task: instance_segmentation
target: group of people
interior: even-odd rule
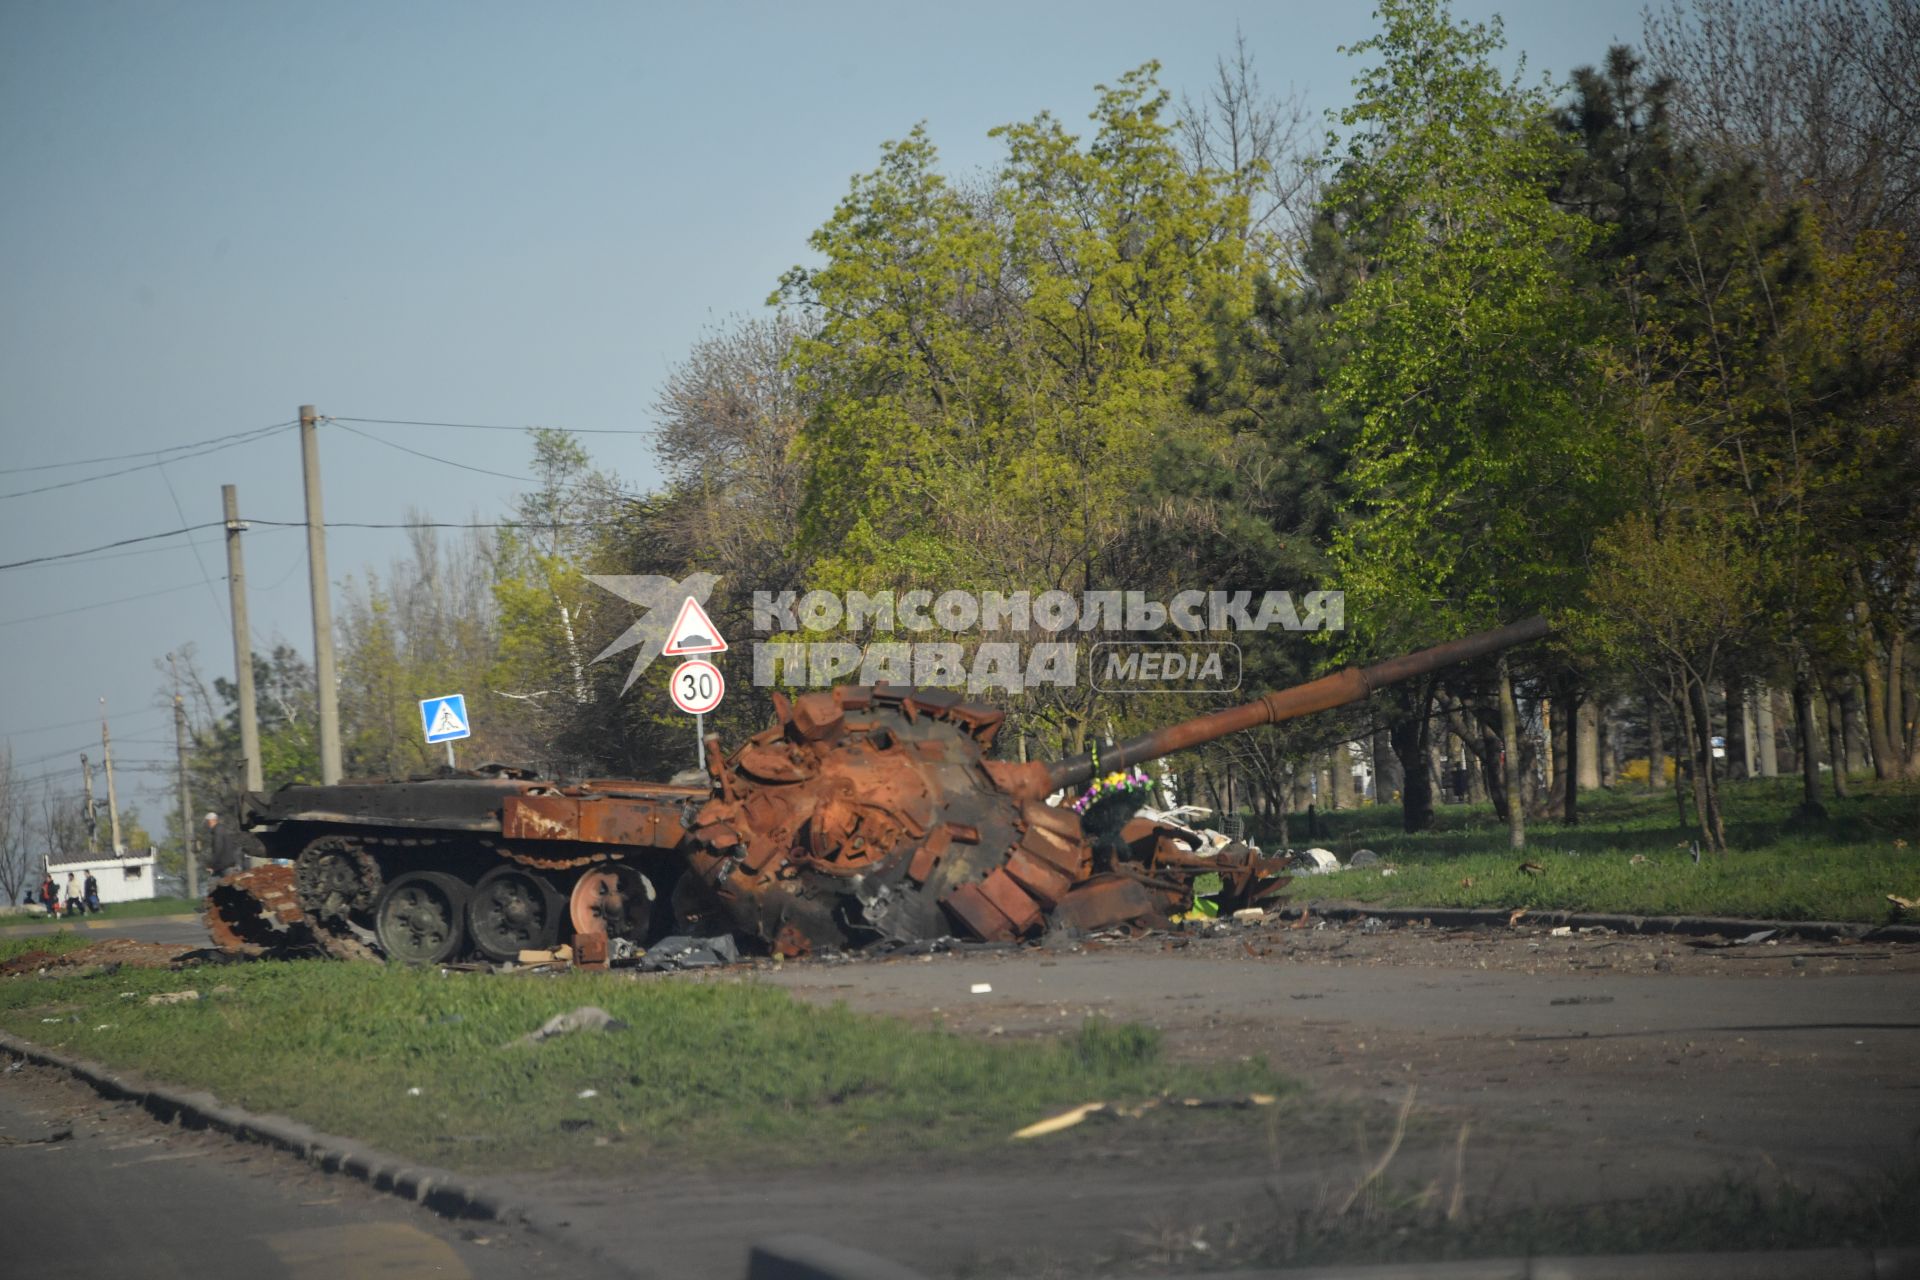
[[[40,883],[38,899],[41,906],[52,916],[75,915],[91,912],[98,912],[102,909],[98,881],[90,870],[83,881],[73,872],[67,873],[64,898],[52,874],[48,873]]]

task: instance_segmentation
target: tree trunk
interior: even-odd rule
[[[1578,742],[1571,749],[1578,763],[1576,774],[1579,790],[1596,790],[1601,784],[1599,765],[1599,707],[1592,699],[1583,699],[1578,705],[1575,714]]]
[[[1679,825],[1684,828],[1688,823],[1688,805],[1694,774],[1692,751],[1693,743],[1692,717],[1686,700],[1678,694],[1676,685],[1670,703],[1678,741],[1674,755],[1676,766],[1676,784],[1674,792]]]
[[[1403,786],[1401,770],[1392,748],[1388,730],[1383,726],[1376,729],[1373,736],[1373,754],[1375,765],[1376,801],[1383,804],[1396,801]]]
[[[1812,683],[1810,676],[1803,670],[1796,671],[1793,692],[1796,720],[1796,748],[1800,758],[1803,788],[1803,798],[1798,812],[1801,817],[1824,819],[1827,815],[1820,798]]]
[[[1402,791],[1403,831],[1410,833],[1431,829],[1434,820],[1433,799],[1429,766],[1430,734],[1427,714],[1432,694],[1429,687],[1415,701],[1415,706],[1391,722],[1388,728],[1390,744],[1402,768]]]
[[[1648,788],[1650,792],[1662,789],[1665,784],[1665,760],[1663,734],[1663,718],[1659,699],[1650,692],[1645,697],[1649,743],[1649,765]]]
[[[1558,748],[1557,728],[1558,720],[1554,713],[1555,703],[1550,697],[1541,697],[1540,709],[1547,795],[1547,804],[1551,806],[1554,797],[1558,795],[1561,761],[1561,754]]]
[[[1694,677],[1689,683],[1696,726],[1695,760],[1697,764],[1695,786],[1696,809],[1705,844],[1713,852],[1724,852],[1726,847],[1724,829],[1720,811],[1717,782],[1712,766],[1712,721],[1710,717],[1707,686],[1703,680]]]
[[[1598,755],[1600,785],[1604,789],[1611,789],[1617,785],[1618,761],[1618,726],[1614,712],[1614,703],[1610,700],[1596,704],[1596,748]]]
[[[1566,731],[1560,745],[1563,762],[1561,766],[1563,787],[1561,794],[1563,823],[1568,826],[1578,825],[1578,782],[1583,754],[1580,732],[1577,731],[1582,703],[1572,677],[1563,679],[1561,697],[1556,701],[1562,712],[1560,717]]]
[[[1502,778],[1510,847],[1517,850],[1525,848],[1525,825],[1524,806],[1521,801],[1519,735],[1519,720],[1507,657],[1503,652],[1498,659],[1497,670],[1502,747]]]
[[[1759,761],[1762,776],[1770,778],[1777,777],[1779,770],[1775,732],[1775,720],[1773,706],[1774,691],[1770,685],[1760,682],[1756,689],[1756,729],[1759,742]]]
[[[1354,807],[1353,798],[1352,754],[1347,744],[1341,743],[1332,748],[1329,757],[1329,772],[1331,807],[1335,810],[1346,810]]]
[[[1845,800],[1849,795],[1846,762],[1846,718],[1843,698],[1835,692],[1832,684],[1823,686],[1826,704],[1828,752],[1832,766],[1830,770],[1834,797]]]
[[[1728,776],[1744,778],[1753,776],[1753,761],[1744,687],[1737,677],[1729,677],[1724,686],[1727,730],[1726,735],[1728,767]],[[1734,770],[1737,761],[1738,771]]]

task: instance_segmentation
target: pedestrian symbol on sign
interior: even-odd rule
[[[464,704],[464,696],[456,694],[422,700],[419,705],[426,741],[430,744],[450,741],[472,735]]]

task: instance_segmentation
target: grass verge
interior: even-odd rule
[[[1831,817],[1821,824],[1796,824],[1791,816],[1800,796],[1796,779],[1762,779],[1725,786],[1731,852],[1693,859],[1691,829],[1680,825],[1671,793],[1593,792],[1582,797],[1582,822],[1573,828],[1554,822],[1530,822],[1525,851],[1508,849],[1506,829],[1487,806],[1441,806],[1433,830],[1409,835],[1399,831],[1399,809],[1387,806],[1324,815],[1322,837],[1309,840],[1295,821],[1295,844],[1324,846],[1345,860],[1359,848],[1370,848],[1394,869],[1391,877],[1374,867],[1296,879],[1291,897],[1345,899],[1382,905],[1524,907],[1654,915],[1697,914],[1792,920],[1889,921],[1897,911],[1886,895],[1920,896],[1920,787],[1857,781],[1853,799],[1827,802]]]
[[[108,904],[99,913],[91,913],[79,918],[84,922],[110,922],[128,919],[181,915],[199,915],[202,904],[195,900],[182,897],[166,897]],[[13,928],[34,925],[43,926],[54,922],[46,915],[0,917],[0,932]],[[63,923],[76,923],[63,917]]]
[[[246,1108],[283,1114],[414,1158],[456,1168],[607,1168],[666,1158],[716,1166],[750,1160],[757,1167],[1004,1146],[1010,1132],[1055,1111],[1094,1099],[1137,1100],[1168,1092],[1213,1096],[1287,1092],[1290,1086],[1260,1062],[1198,1066],[1169,1062],[1151,1028],[1092,1021],[1064,1040],[1047,1043],[989,1043],[846,1010],[811,1006],[750,982],[637,981],[617,974],[519,978],[295,961],[218,966],[183,971],[105,970],[68,976],[27,974],[0,980],[0,1026],[48,1046],[174,1083],[204,1088]],[[532,1045],[514,1043],[558,1012],[595,1004],[629,1025],[617,1031],[575,1033]],[[199,997],[155,1005],[148,997],[187,990]]]

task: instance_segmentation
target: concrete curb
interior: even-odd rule
[[[1213,1273],[1217,1280],[1803,1280],[1913,1280],[1920,1277],[1920,1248],[1831,1248],[1762,1252],[1620,1255],[1514,1258],[1407,1264],[1333,1266]],[[753,1247],[746,1280],[928,1280],[922,1273],[863,1252],[806,1234],[775,1237]]]
[[[413,1163],[348,1138],[323,1133],[285,1117],[256,1114],[224,1103],[208,1092],[154,1084],[82,1059],[71,1057],[0,1031],[0,1050],[30,1062],[66,1072],[110,1100],[134,1102],[159,1121],[193,1129],[209,1129],[239,1141],[258,1143],[297,1156],[324,1172],[356,1178],[373,1190],[417,1203],[440,1217],[460,1221],[489,1221],[525,1227],[624,1275],[637,1275],[627,1261],[577,1239],[568,1221],[534,1205],[511,1200],[498,1191],[448,1170]]]
[[[1721,917],[1645,916],[1527,908],[1521,922],[1527,925],[1599,927],[1626,934],[1673,934],[1689,936],[1742,936],[1769,928],[1786,937],[1814,941],[1860,941],[1920,943],[1920,925],[1816,921],[1786,921]],[[1388,907],[1343,900],[1307,902],[1312,914],[1336,921],[1374,916],[1390,924],[1426,923],[1443,928],[1489,927],[1508,930],[1513,908]],[[1282,910],[1301,904],[1296,900],[1285,905]]]

